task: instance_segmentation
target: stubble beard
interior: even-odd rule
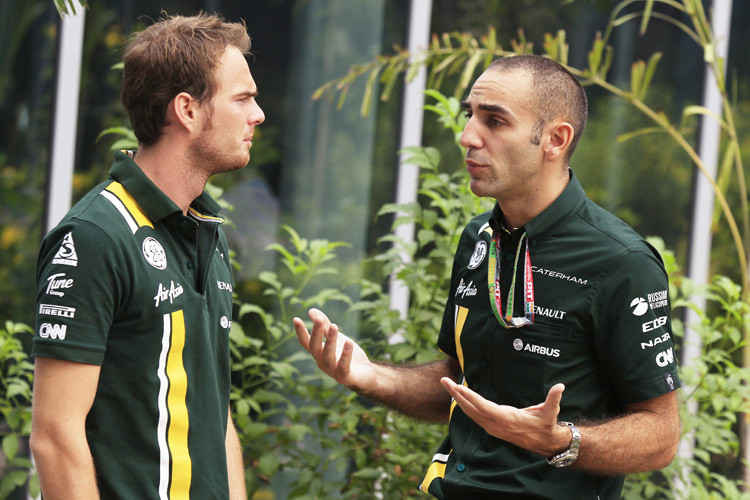
[[[215,137],[210,130],[205,130],[201,136],[191,144],[190,151],[190,155],[193,168],[206,173],[206,178],[218,173],[227,172],[243,168],[248,164],[250,157],[250,153],[249,148],[244,148],[239,152],[226,141],[222,141]],[[233,149],[238,152],[231,153]]]

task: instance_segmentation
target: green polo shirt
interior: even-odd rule
[[[679,387],[671,329],[668,278],[658,252],[623,222],[589,200],[571,170],[570,183],[554,203],[519,230],[507,233],[500,226],[500,206],[471,220],[461,236],[453,265],[451,288],[438,341],[439,349],[459,361],[467,386],[495,403],[521,408],[542,403],[553,384],[565,383],[559,420],[575,422],[581,418],[598,419],[621,414],[627,405],[662,395]],[[431,463],[421,488],[439,498],[482,499],[498,498],[619,499],[624,477],[600,477],[569,468],[558,469],[548,465],[545,458],[488,435],[453,403],[448,435]],[[503,304],[507,297],[521,233],[527,232],[534,292],[534,324],[506,330],[491,311],[488,281],[488,255],[494,230],[501,232],[500,277]],[[524,265],[518,264],[513,316],[524,316]]]
[[[204,193],[192,203],[188,217],[158,189],[126,154],[116,152],[109,179],[87,194],[44,239],[39,255],[36,333],[31,354],[102,366],[95,399],[85,425],[102,498],[136,500],[161,498],[208,500],[229,498],[225,443],[230,388],[229,335],[232,313],[232,277],[225,235],[219,227],[218,204]]]

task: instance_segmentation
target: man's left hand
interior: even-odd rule
[[[447,378],[442,378],[441,382],[467,416],[473,420],[491,435],[543,456],[550,457],[567,449],[572,438],[569,428],[557,425],[557,419],[560,409],[560,404],[565,386],[559,383],[552,387],[543,403],[520,409],[506,405],[499,405],[484,398],[466,386],[459,385]]]

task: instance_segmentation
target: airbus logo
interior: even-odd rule
[[[222,316],[220,319],[220,324],[223,329],[231,328],[232,322],[227,316]]]
[[[523,342],[521,339],[516,338],[513,342],[513,346],[515,350],[520,351],[527,351],[535,354],[544,355],[556,358],[560,356],[560,349],[553,349],[545,346],[541,346],[529,343],[525,344]]]

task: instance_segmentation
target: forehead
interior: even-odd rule
[[[528,72],[521,70],[506,71],[502,70],[487,70],[476,80],[465,102],[465,107],[472,108],[485,109],[499,106],[515,114],[522,114],[526,111],[532,111],[531,98],[532,77]]]
[[[240,91],[256,91],[256,86],[251,74],[247,61],[243,53],[236,47],[230,45],[221,56],[215,69],[215,75],[219,89],[231,92]]]

